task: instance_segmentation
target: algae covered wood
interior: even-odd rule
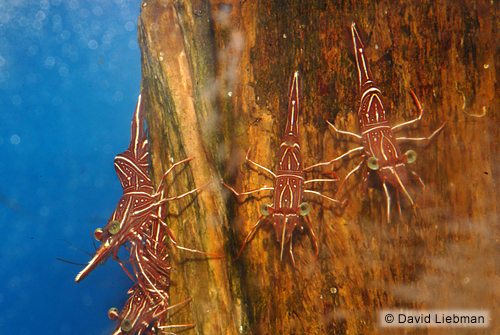
[[[171,274],[170,303],[174,304],[189,298],[195,302],[180,310],[170,313],[176,315],[166,324],[187,324],[196,322],[196,333],[213,334],[227,332],[236,334],[246,318],[241,311],[241,301],[233,291],[238,290],[238,282],[232,282],[232,275],[224,246],[227,226],[224,201],[221,196],[215,163],[218,149],[211,144],[218,136],[215,126],[217,112],[211,98],[203,92],[211,83],[213,65],[205,61],[210,59],[212,49],[203,45],[186,43],[201,40],[210,30],[210,25],[205,22],[198,28],[190,22],[183,23],[194,29],[189,31],[182,27],[182,21],[197,18],[182,15],[177,4],[169,1],[142,2],[138,28],[143,55],[142,60],[143,77],[142,88],[146,106],[151,153],[151,173],[157,182],[172,163],[188,157],[195,158],[183,169],[178,169],[173,179],[168,180],[167,195],[182,194],[185,188],[194,185],[200,186],[211,181],[196,197],[180,199],[177,206],[169,206],[166,219],[180,246],[222,256],[222,260],[172,248],[171,257],[172,270]],[[189,13],[194,13],[189,9],[185,9]]]
[[[402,332],[378,327],[377,314],[383,308],[441,309],[489,309],[492,320],[487,332],[498,332],[499,273],[498,188],[499,166],[499,105],[498,78],[500,57],[499,2],[393,1],[246,1],[144,1],[138,27],[142,53],[143,87],[151,151],[152,178],[157,181],[172,163],[191,156],[196,158],[178,172],[168,191],[177,194],[209,181],[213,182],[196,196],[169,207],[168,222],[180,245],[223,256],[218,260],[172,248],[171,305],[191,297],[192,303],[167,321],[171,323],[196,323],[195,334],[365,334]],[[425,111],[421,121],[397,132],[400,136],[425,137],[445,121],[445,130],[428,145],[402,144],[403,151],[414,149],[419,157],[413,167],[426,184],[425,195],[417,183],[408,188],[418,206],[415,212],[402,196],[402,219],[394,206],[389,224],[386,217],[386,199],[380,183],[374,177],[364,198],[362,190],[362,173],[353,174],[338,197],[348,201],[344,208],[312,195],[305,199],[313,207],[309,215],[319,242],[318,262],[308,233],[295,232],[292,238],[296,267],[287,254],[280,262],[280,248],[271,225],[262,225],[237,260],[236,253],[260,215],[259,206],[272,198],[263,194],[239,199],[222,187],[221,179],[239,191],[273,185],[271,179],[245,162],[246,151],[251,148],[251,159],[275,172],[279,146],[285,129],[289,81],[296,69],[302,76],[302,102],[299,120],[299,132],[304,166],[330,160],[356,146],[347,135],[337,134],[326,124],[326,119],[341,129],[358,133],[359,84],[349,26],[354,20],[364,41],[367,58],[393,125],[415,118],[418,112],[409,90],[415,91]],[[332,169],[342,178],[359,163],[359,155],[307,174],[316,179]],[[316,190],[333,196],[338,185],[316,184]],[[442,328],[407,329],[408,333],[441,334]],[[450,329],[450,333],[463,333],[464,329]]]

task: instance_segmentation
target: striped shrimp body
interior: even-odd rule
[[[425,193],[425,184],[415,171],[411,170],[407,165],[416,161],[417,155],[412,149],[402,154],[398,141],[429,141],[443,129],[446,123],[444,123],[428,137],[419,138],[395,137],[394,132],[398,128],[412,124],[422,119],[423,111],[421,105],[413,91],[411,93],[417,105],[419,112],[417,118],[391,127],[388,114],[383,103],[381,91],[376,84],[370,70],[362,41],[357,31],[355,23],[350,26],[354,48],[360,88],[360,105],[358,113],[358,119],[361,135],[354,133],[337,129],[334,124],[327,122],[337,133],[353,136],[357,142],[361,142],[361,146],[356,147],[328,162],[319,163],[307,168],[308,169],[331,164],[353,153],[362,153],[361,162],[347,174],[337,193],[338,194],[351,175],[358,171],[365,162],[367,167],[363,182],[363,190],[366,194],[369,175],[374,171],[378,176],[382,183],[387,200],[387,220],[390,221],[391,197],[388,188],[390,184],[395,190],[400,215],[402,215],[399,200],[399,193],[403,192],[413,207],[417,206],[407,189],[408,180],[417,180]]]
[[[301,79],[297,70],[293,76],[289,91],[289,97],[287,121],[283,138],[278,154],[279,161],[276,173],[249,159],[250,149],[247,154],[246,161],[250,164],[264,171],[274,179],[273,187],[263,187],[255,190],[244,192],[238,192],[224,182],[222,183],[237,196],[247,195],[264,191],[274,191],[272,204],[263,203],[260,208],[261,216],[246,238],[238,254],[240,256],[245,246],[250,240],[260,224],[266,217],[271,222],[275,231],[277,241],[281,246],[280,260],[283,259],[284,248],[285,244],[290,243],[289,252],[295,266],[295,261],[292,248],[292,234],[297,227],[302,227],[300,218],[303,218],[311,236],[317,257],[319,252],[317,239],[311,222],[308,216],[311,208],[309,204],[303,201],[304,194],[315,194],[338,204],[338,200],[312,190],[306,189],[306,185],[316,182],[331,182],[337,179],[321,179],[305,180],[305,176],[299,139],[298,120],[301,96],[300,91]]]

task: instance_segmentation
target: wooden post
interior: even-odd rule
[[[187,157],[196,158],[177,172],[168,193],[174,195],[211,181],[198,195],[170,206],[168,222],[180,245],[223,256],[221,260],[172,249],[171,304],[192,297],[191,307],[184,309],[167,322],[196,323],[195,334],[352,334],[401,333],[378,327],[377,312],[385,308],[438,309],[489,309],[493,321],[488,333],[498,331],[499,271],[498,185],[499,173],[499,119],[500,7],[498,2],[400,1],[250,1],[143,1],[139,21],[139,41],[142,52],[143,88],[151,150],[152,176],[157,181],[171,164]],[[446,121],[445,130],[427,146],[405,146],[403,150],[413,149],[419,155],[414,167],[425,183],[425,200],[418,183],[409,188],[418,206],[416,215],[402,196],[403,220],[399,219],[395,206],[391,223],[387,223],[385,194],[376,180],[363,198],[361,172],[352,176],[339,196],[348,200],[345,209],[313,196],[306,200],[313,206],[310,215],[320,246],[319,260],[314,263],[314,248],[307,232],[293,234],[293,248],[297,264],[294,268],[288,255],[280,262],[280,246],[270,225],[260,228],[237,261],[236,254],[259,216],[259,204],[270,201],[270,197],[246,197],[239,202],[221,184],[221,178],[239,190],[252,190],[273,182],[244,162],[247,150],[252,147],[251,158],[274,171],[286,121],[288,83],[294,70],[300,70],[303,80],[303,97],[299,128],[303,159],[306,167],[338,156],[356,145],[346,136],[335,134],[326,124],[327,119],[339,128],[358,133],[357,112],[359,105],[358,79],[348,26],[354,20],[364,40],[370,66],[394,125],[416,117],[418,111],[409,91],[414,90],[424,109],[423,120],[399,133],[408,136],[426,136]],[[359,158],[344,159],[332,168],[342,179],[359,162]],[[318,190],[333,196],[336,190],[329,185],[319,185]],[[428,328],[427,334],[440,334],[440,328]],[[423,333],[410,327],[409,333]],[[309,175],[318,177],[323,169]]]

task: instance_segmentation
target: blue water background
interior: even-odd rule
[[[70,246],[64,240],[88,252],[94,252],[90,233],[105,224],[122,193],[113,165],[114,156],[126,149],[130,140],[130,125],[140,87],[140,52],[137,40],[137,21],[141,1],[121,0],[110,1],[56,0],[29,1],[0,0],[0,220],[2,241],[0,248],[0,334],[110,334],[116,325],[106,315],[110,307],[121,308],[128,297],[126,293],[133,283],[115,261],[110,260],[77,285],[73,280],[82,267],[57,261],[56,257],[87,264],[90,256]]]

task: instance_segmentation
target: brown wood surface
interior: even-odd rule
[[[500,6],[498,1],[278,1],[143,1],[139,23],[139,42],[142,50],[143,88],[151,149],[152,175],[156,182],[172,163],[188,157],[196,157],[186,167],[178,169],[168,194],[179,194],[211,180],[211,184],[196,196],[170,204],[168,222],[181,245],[224,256],[219,260],[179,250],[172,250],[171,305],[190,297],[193,302],[165,323],[196,323],[194,334],[351,334],[404,333],[404,329],[390,330],[378,328],[377,312],[384,308],[443,309],[485,309],[491,311],[491,327],[481,330],[447,329],[446,333],[462,334],[499,333],[500,253],[498,220],[499,188],[499,126]],[[418,155],[414,168],[426,183],[425,205],[420,187],[414,183],[409,189],[418,206],[415,214],[402,197],[403,220],[394,206],[391,223],[387,223],[383,189],[374,181],[363,199],[361,172],[352,176],[340,196],[349,200],[344,209],[313,196],[306,199],[312,206],[310,216],[321,247],[317,264],[309,233],[296,231],[292,239],[297,266],[293,267],[288,253],[280,262],[280,246],[270,225],[260,228],[239,259],[235,257],[245,237],[259,217],[259,204],[272,201],[268,196],[237,199],[221,185],[221,178],[238,190],[249,190],[273,183],[265,175],[245,164],[245,154],[251,146],[251,158],[274,171],[286,120],[287,89],[292,72],[299,69],[303,81],[299,131],[305,166],[332,159],[357,145],[346,136],[334,134],[327,126],[326,119],[342,129],[358,133],[357,114],[359,103],[357,74],[348,25],[355,20],[365,43],[367,57],[394,125],[416,117],[417,110],[409,89],[414,90],[424,108],[423,121],[399,133],[408,136],[427,136],[446,120],[445,130],[427,146],[404,145],[403,150],[414,149]],[[359,162],[359,158],[345,159],[332,167],[342,179]],[[407,329],[408,334],[442,334],[443,328]],[[337,188],[320,184],[317,190],[333,196]],[[318,171],[308,177],[320,176]]]

